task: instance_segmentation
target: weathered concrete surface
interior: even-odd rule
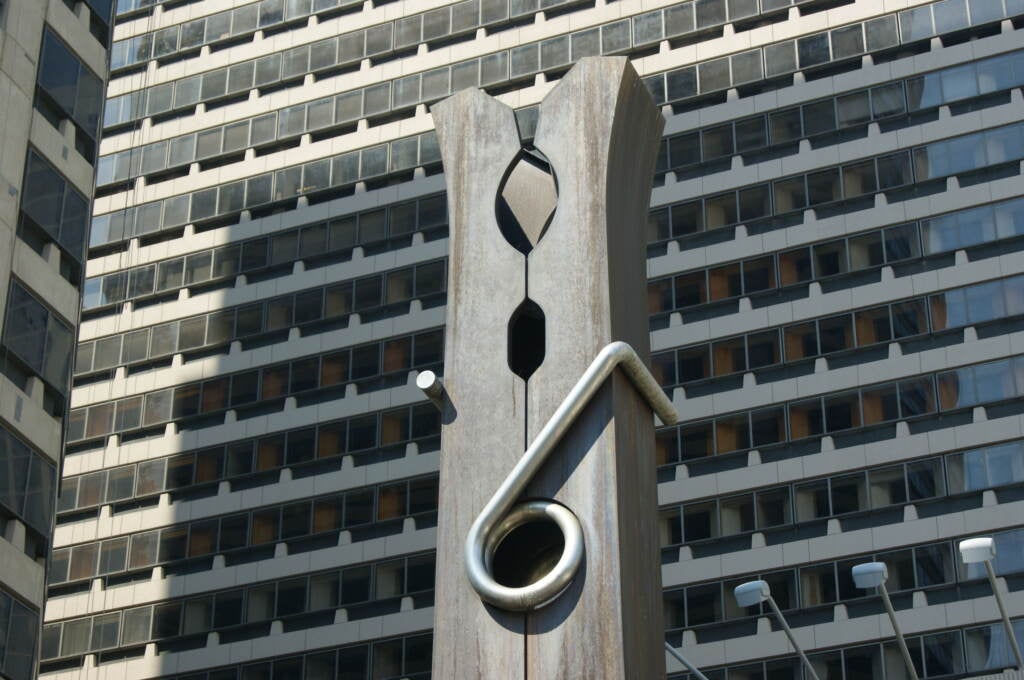
[[[649,355],[648,328],[643,301],[646,288],[645,223],[656,154],[664,120],[626,58],[594,58],[581,60],[542,102],[535,144],[550,162],[558,182],[558,207],[545,235],[529,256],[528,294],[547,316],[547,358],[528,382],[527,440],[535,436],[599,351],[611,341],[626,341],[646,360]],[[585,564],[569,592],[529,617],[527,633],[528,678],[658,678],[665,674],[656,497],[653,419],[649,408],[623,375],[617,373],[590,406],[530,489],[534,495],[557,499],[575,512],[582,523],[586,546]]]
[[[554,498],[574,511],[582,524],[587,554],[571,587],[548,606],[526,615],[513,615],[483,606],[466,579],[462,559],[463,541],[474,518],[599,351],[610,342],[624,339],[646,360],[649,350],[646,318],[642,304],[646,284],[644,227],[655,158],[663,120],[626,58],[588,58],[580,61],[543,101],[535,145],[550,160],[558,186],[555,214],[543,235],[537,230],[542,200],[530,209],[530,182],[537,182],[535,200],[544,197],[543,174],[532,170],[510,178],[510,196],[521,209],[532,251],[525,257],[504,239],[495,217],[497,191],[520,147],[511,110],[479,92],[462,92],[433,108],[448,184],[451,239],[445,381],[456,416],[443,428],[433,674],[438,678],[526,678],[532,680],[559,678],[656,678],[665,675],[664,660],[652,413],[624,376],[616,374],[595,397],[530,487],[529,497]],[[526,384],[509,370],[507,326],[515,308],[529,296],[545,313],[545,359]]]
[[[524,428],[525,382],[507,369],[507,322],[525,296],[525,257],[504,239],[495,218],[495,199],[506,167],[513,161],[521,147],[512,110],[478,90],[464,90],[434,107],[433,115],[446,166],[450,232],[450,250],[445,359],[445,387],[455,414],[445,414],[442,432],[436,590],[437,614],[434,625],[433,678],[522,678],[524,621],[522,615],[498,611],[483,604],[466,579],[462,556],[464,540],[474,519],[526,448]]]

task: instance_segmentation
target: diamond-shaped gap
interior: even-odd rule
[[[527,297],[517,308],[510,319],[508,327],[508,364],[511,370],[525,381],[529,378],[544,361],[546,346],[545,315],[539,305]]]
[[[498,225],[507,241],[520,252],[528,254],[543,236],[553,216],[557,201],[557,184],[549,163],[540,152],[532,149],[523,149],[516,157],[499,189],[496,210]]]

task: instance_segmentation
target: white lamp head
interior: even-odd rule
[[[760,580],[745,583],[734,588],[734,596],[739,607],[751,607],[767,600],[770,596],[770,588],[767,582]]]
[[[416,384],[419,389],[425,391],[429,390],[433,387],[437,380],[437,378],[434,372],[429,370],[425,370],[418,373],[416,377]]]
[[[989,537],[980,537],[961,541],[959,544],[959,549],[962,559],[965,564],[981,563],[993,560],[996,556],[996,548],[993,538]]]
[[[886,564],[881,562],[872,562],[854,566],[852,569],[852,576],[855,584],[858,588],[865,589],[876,588],[884,584],[887,580],[888,576],[888,572]]]

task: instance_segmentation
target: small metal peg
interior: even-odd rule
[[[439,410],[443,410],[443,406],[445,391],[444,385],[439,377],[433,371],[428,370],[419,372],[416,378],[416,384]]]

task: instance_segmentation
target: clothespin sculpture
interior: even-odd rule
[[[643,680],[665,677],[652,410],[665,422],[675,422],[675,410],[644,364],[649,354],[646,296],[645,229],[652,175],[664,119],[626,58],[583,58],[543,99],[532,149],[521,142],[513,110],[478,90],[464,90],[432,108],[447,180],[451,232],[444,385],[431,374],[417,380],[443,411],[433,668],[437,680],[509,679],[522,680],[600,679]]]

